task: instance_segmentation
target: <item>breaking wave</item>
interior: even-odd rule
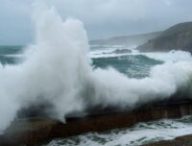
[[[8,125],[13,121],[19,111],[24,108],[34,105],[38,105],[44,103],[48,103],[49,107],[46,111],[51,118],[59,119],[61,121],[65,121],[65,115],[75,112],[80,112],[85,110],[89,106],[101,105],[102,106],[116,106],[122,108],[133,108],[138,104],[142,104],[154,100],[164,99],[169,97],[179,90],[187,87],[189,93],[191,88],[192,62],[187,60],[166,62],[163,64],[157,65],[151,69],[148,76],[142,79],[130,78],[111,67],[103,69],[93,67],[90,59],[88,56],[89,45],[87,35],[82,23],[78,20],[70,19],[63,21],[54,8],[47,8],[46,6],[36,5],[36,10],[34,16],[34,20],[36,32],[35,44],[28,46],[24,55],[24,59],[21,64],[0,66],[0,111],[1,115],[0,124],[0,131],[3,132]]]

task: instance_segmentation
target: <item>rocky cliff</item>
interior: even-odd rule
[[[182,50],[192,52],[192,22],[186,22],[184,23],[180,23],[169,28],[161,33],[159,36],[148,41],[142,45],[140,45],[137,49],[141,50],[142,51],[169,51],[174,49],[175,50]]]

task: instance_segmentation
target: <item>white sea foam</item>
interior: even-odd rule
[[[137,51],[139,50],[133,49],[132,48],[131,52],[123,53],[115,53],[116,50],[118,50],[118,48],[114,49],[108,49],[98,50],[90,51],[89,56],[92,58],[107,58],[114,57],[127,56],[131,55],[132,56],[139,55],[143,55],[156,60],[160,60],[166,62],[170,62],[187,61],[191,61],[192,59],[191,53],[184,51],[177,50],[172,50],[168,52],[146,52],[148,53],[142,52]]]
[[[152,58],[157,60],[161,60],[167,62],[171,62],[186,61],[190,61],[191,63],[192,59],[191,53],[184,51],[179,51],[181,50],[177,51],[173,50],[167,53],[168,52],[159,52],[151,53],[153,52],[147,53],[140,53],[144,55],[145,55],[150,58]]]

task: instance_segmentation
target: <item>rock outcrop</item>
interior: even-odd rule
[[[192,52],[192,22],[186,22],[184,23],[180,23],[171,27],[160,34],[159,36],[148,41],[142,45],[136,48],[142,51],[169,51],[174,49],[175,50],[182,50]]]

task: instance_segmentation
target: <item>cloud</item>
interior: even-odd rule
[[[0,6],[0,44],[25,44],[27,41],[27,43],[31,41],[31,37],[32,29],[30,15],[30,5],[26,3],[22,3],[18,0],[0,0],[1,5]]]
[[[118,35],[125,35],[138,33],[142,33],[161,30],[165,29],[170,26],[180,22],[187,21],[192,21],[192,16],[190,15],[192,12],[191,6],[192,2],[191,0],[160,0],[156,1],[152,0],[93,0],[77,0],[79,1],[71,0],[47,0],[46,2],[50,5],[54,5],[59,11],[63,18],[72,17],[77,18],[83,21],[88,32],[90,38],[100,38]],[[27,1],[15,0],[0,0],[1,3],[0,8],[0,21],[2,22],[0,25],[0,34],[3,34],[4,37],[0,36],[0,44],[2,41],[2,39],[7,42],[11,40],[15,42],[19,42],[23,43],[28,41],[29,42],[32,37],[30,37],[32,34],[32,27],[30,19],[30,14],[32,10],[31,6],[32,0]]]
[[[55,0],[57,1],[52,1],[64,16],[71,16],[76,17],[83,20],[91,36],[98,38],[113,35],[115,35],[141,33],[152,31],[156,31],[164,29],[176,23],[187,21],[191,21],[192,19],[190,15],[192,11],[190,7],[192,3],[190,0],[185,0],[184,2],[181,0],[159,0],[157,1],[151,0],[104,0],[106,1],[100,0],[92,0],[94,1],[86,0],[79,0],[78,3],[70,0],[65,0],[63,1],[59,0]]]

